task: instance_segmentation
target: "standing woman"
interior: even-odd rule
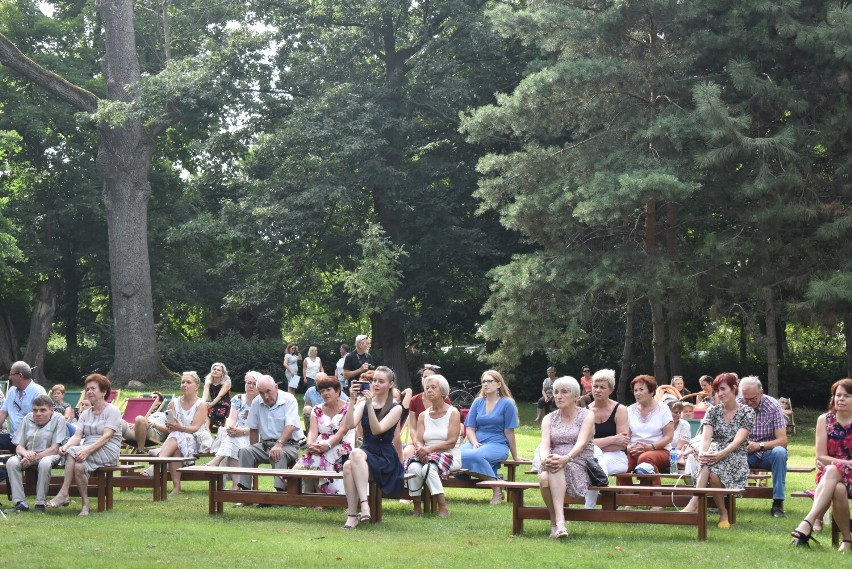
[[[852,379],[847,378],[839,380],[832,385],[829,411],[818,418],[816,429],[816,459],[818,468],[816,489],[814,493],[812,508],[803,520],[791,534],[793,538],[792,545],[798,546],[809,545],[814,523],[822,518],[830,506],[834,520],[840,531],[842,541],[838,551],[843,552],[852,550],[852,536],[850,532],[850,521],[849,500],[852,496]]]
[[[59,448],[59,453],[66,458],[65,475],[62,487],[54,498],[46,504],[48,508],[58,508],[69,504],[68,496],[72,480],[76,483],[81,497],[82,507],[79,516],[85,516],[89,514],[88,480],[91,473],[101,466],[117,466],[121,445],[121,413],[115,405],[105,402],[111,391],[111,384],[108,378],[99,374],[91,374],[86,379],[84,385],[84,395],[92,407],[82,412],[76,426],[76,431],[66,444]]]
[[[649,375],[639,375],[632,380],[631,385],[636,403],[628,407],[628,420],[631,437],[627,447],[628,457],[628,470],[632,471],[639,463],[647,463],[653,466],[654,471],[658,473],[667,471],[669,467],[669,450],[674,434],[673,418],[669,406],[654,399],[657,386],[655,378]]]
[[[577,401],[580,396],[580,386],[574,378],[566,376],[557,379],[553,385],[554,399],[557,409],[542,420],[542,434],[540,450],[543,469],[539,476],[541,494],[547,507],[551,523],[550,538],[564,538],[568,536],[564,516],[564,503],[566,493],[574,497],[585,497],[589,487],[589,480],[585,461],[594,457],[592,438],[594,433],[594,412],[585,408],[578,407]]]
[[[518,412],[510,391],[501,374],[494,370],[488,370],[481,375],[481,391],[471,406],[469,413],[465,422],[467,443],[461,446],[462,468],[467,469],[472,475],[485,480],[497,479],[499,466],[511,454],[514,460],[519,460],[515,437],[515,429],[519,426]],[[502,489],[494,488],[491,504],[500,504],[503,497]]]
[[[220,432],[221,444],[214,458],[209,462],[207,466],[217,466],[224,462],[227,467],[239,467],[239,450],[250,445],[249,432],[247,425],[248,414],[252,402],[258,394],[257,381],[261,376],[260,372],[250,371],[245,374],[245,394],[239,394],[233,397],[231,401],[229,416],[225,422],[225,430]],[[237,475],[232,475],[232,489],[236,489]]]
[[[386,366],[378,366],[373,373],[370,369],[362,373],[358,382],[353,382],[350,404],[346,414],[345,426],[348,430],[354,431],[357,425],[361,425],[363,436],[362,446],[352,451],[343,466],[343,476],[347,505],[347,519],[343,529],[353,529],[361,522],[368,522],[371,518],[367,497],[369,476],[379,485],[383,494],[392,496],[400,494],[403,488],[404,471],[393,445],[394,433],[401,417],[402,407],[393,401],[394,372]],[[369,378],[372,372],[369,389],[361,390],[361,383]],[[360,517],[356,512],[360,504]]]
[[[703,420],[703,436],[698,455],[700,470],[695,482],[696,487],[704,487],[745,488],[750,471],[747,460],[748,435],[754,425],[755,413],[750,406],[737,404],[738,377],[732,373],[724,373],[717,376],[712,383],[712,388],[718,404],[709,409]],[[730,527],[725,501],[722,496],[713,496],[720,515],[719,528],[726,529]],[[694,497],[686,507],[685,511],[697,511],[698,499]]]
[[[212,365],[210,371],[206,377],[202,396],[202,400],[207,402],[209,420],[208,427],[219,427],[223,425],[229,414],[231,406],[230,395],[231,381],[224,364],[216,362]]]
[[[318,357],[317,352],[318,351],[316,346],[311,346],[308,351],[308,355],[303,361],[303,376],[305,380],[307,388],[309,388],[316,385],[316,378],[318,373],[323,370],[321,359]]]
[[[207,405],[197,394],[201,382],[197,372],[191,371],[182,373],[180,385],[182,395],[173,399],[169,405],[170,417],[165,424],[169,434],[159,451],[161,457],[175,456],[192,457],[198,450],[196,435],[201,436],[203,432],[209,438],[209,432],[206,427],[207,411]],[[181,492],[179,469],[182,463],[171,462],[169,467],[173,485],[172,496]]]
[[[291,395],[295,393],[300,381],[299,373],[299,367],[298,363],[302,360],[302,357],[298,350],[298,346],[294,343],[289,343],[285,350],[285,356],[283,363],[285,369],[285,373],[288,384],[288,391]]]

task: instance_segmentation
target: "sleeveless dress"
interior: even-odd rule
[[[361,448],[367,455],[367,460],[370,474],[381,490],[384,495],[395,496],[401,493],[403,489],[404,472],[403,467],[395,450],[393,442],[396,425],[385,432],[378,435],[373,434],[370,428],[368,412],[365,408],[361,421],[363,440]],[[391,409],[399,404],[393,403]]]
[[[211,426],[220,427],[224,424],[230,412],[231,403],[228,398],[230,387],[229,392],[225,394],[219,402],[215,405],[208,408],[208,414]],[[211,401],[219,395],[224,383],[216,384],[211,383],[209,389]]]
[[[194,434],[180,431],[173,431],[168,435],[167,439],[175,439],[182,456],[189,457],[193,455],[197,452],[197,446]],[[199,397],[189,410],[182,409],[182,396],[173,399],[177,422],[184,426],[188,426],[192,425],[198,406],[203,402]],[[203,424],[197,433],[205,432],[207,427]]]
[[[838,423],[834,412],[827,412],[825,422],[827,434],[827,453],[832,457],[844,460],[852,460],[852,422],[844,426]],[[852,498],[852,466],[837,463],[833,463],[840,472],[842,477],[842,480],[846,487],[848,497]],[[816,481],[819,482],[825,470],[817,471]]]
[[[723,416],[724,408],[720,405],[716,405],[707,411],[702,423],[710,426],[713,430],[712,440],[709,449],[711,451],[718,451],[729,445],[735,437],[738,430],[744,428],[750,431],[753,427],[755,416],[754,410],[746,405],[740,405],[736,411],[730,423],[726,423]],[[745,488],[750,471],[747,459],[747,452],[748,438],[746,438],[741,446],[708,468],[717,475],[725,488]]]
[[[341,472],[342,468],[341,457],[350,453],[354,447],[355,435],[355,428],[346,433],[341,442],[319,455],[308,452],[295,464],[294,469],[329,471]],[[317,421],[318,431],[317,442],[328,440],[340,431],[349,405],[348,401],[336,415],[330,417],[323,412],[321,404],[316,406],[311,410]],[[343,479],[319,479],[316,484],[322,493],[340,495],[344,494]]]
[[[306,360],[305,372],[307,384],[307,388],[315,385],[315,380],[318,373],[320,372],[321,362],[320,358],[318,357],[311,359],[309,356]]]
[[[563,456],[569,453],[574,447],[577,441],[584,418],[589,411],[585,408],[578,408],[577,416],[571,423],[566,425],[563,421],[559,410],[550,413],[550,428],[551,452]],[[585,497],[590,484],[586,468],[586,460],[594,457],[593,443],[589,441],[581,453],[565,465],[564,472],[566,483],[566,493],[573,497]]]

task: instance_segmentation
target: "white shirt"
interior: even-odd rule
[[[668,406],[656,401],[656,407],[644,422],[642,421],[638,404],[633,404],[628,407],[628,417],[631,436],[630,443],[642,442],[651,444],[655,443],[662,438],[662,429],[668,424],[673,422],[673,417]],[[671,444],[664,446],[666,450],[670,450]]]

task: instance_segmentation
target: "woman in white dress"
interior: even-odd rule
[[[285,370],[285,374],[288,384],[288,392],[294,394],[300,382],[299,369],[298,362],[302,360],[302,356],[299,352],[297,344],[291,343],[287,345],[285,352],[285,357],[283,363]]]
[[[323,370],[321,359],[317,355],[318,350],[316,346],[311,346],[308,351],[308,356],[303,361],[303,376],[306,382],[306,387],[309,388],[316,385],[316,380],[317,374]]]
[[[230,467],[237,467],[239,463],[239,450],[250,445],[249,432],[247,421],[249,410],[252,402],[258,394],[256,385],[261,376],[260,372],[250,371],[245,374],[245,394],[235,395],[231,400],[230,412],[224,426],[217,435],[221,442],[215,457],[207,465],[214,466],[224,465]],[[237,476],[231,475],[232,489],[236,489]]]
[[[173,399],[169,405],[166,424],[169,434],[159,451],[158,455],[163,457],[174,456],[192,457],[198,451],[196,436],[210,438],[206,425],[207,415],[207,405],[198,395],[200,384],[200,378],[196,372],[183,372],[180,385],[182,395]],[[182,463],[172,462],[169,467],[173,485],[172,495],[177,494],[181,491],[179,469]]]

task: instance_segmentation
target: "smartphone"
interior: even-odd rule
[[[370,382],[368,382],[364,381],[366,382],[361,382],[360,391],[362,392],[369,391],[370,389]]]
[[[166,412],[166,421],[169,423],[176,423],[175,416],[173,409],[169,408]]]

